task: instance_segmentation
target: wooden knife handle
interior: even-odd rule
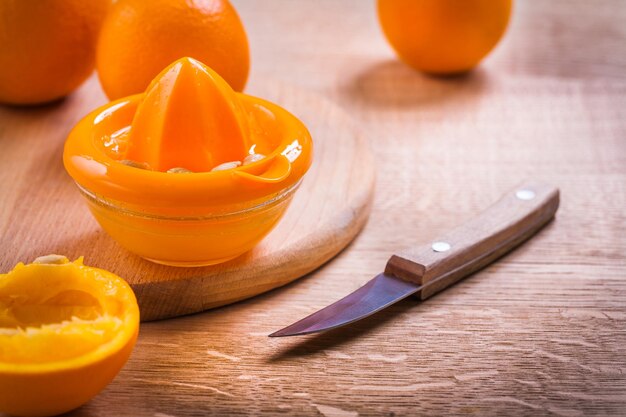
[[[559,206],[559,188],[533,182],[529,182],[520,185],[506,194],[497,202],[472,220],[430,243],[409,249],[391,257],[386,266],[384,273],[425,286],[417,295],[420,299],[424,300],[492,262],[505,254],[532,236],[553,218]]]

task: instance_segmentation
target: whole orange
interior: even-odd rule
[[[224,78],[233,89],[240,91],[245,87],[249,69],[249,52],[247,36],[238,14],[228,0],[119,0],[111,9],[103,25],[97,48],[97,69],[102,86],[108,97],[112,100],[145,91],[152,79],[171,63],[185,56],[194,58],[208,65]]]
[[[506,29],[511,12],[512,0],[378,0],[378,15],[384,34],[401,59],[414,68],[425,72],[439,74],[449,74],[465,72],[475,67],[496,45]]]
[[[0,5],[0,102],[15,104],[36,104],[51,101],[65,96],[79,86],[93,71],[95,58],[95,47],[100,26],[111,0],[1,0]]]

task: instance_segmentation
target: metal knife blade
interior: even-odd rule
[[[302,335],[335,328],[348,324],[373,314],[400,300],[405,298],[419,291],[422,287],[413,283],[383,274],[377,276],[349,295],[334,303],[283,329],[269,335],[271,337]]]
[[[516,247],[536,233],[554,217],[559,205],[559,189],[547,185],[531,182],[518,186],[477,217],[452,231],[442,238],[429,244],[409,249],[391,257],[387,263],[384,273],[380,274],[352,293],[338,301],[289,326],[269,335],[275,337],[302,335],[336,328],[369,316],[413,294],[424,300],[487,265]]]

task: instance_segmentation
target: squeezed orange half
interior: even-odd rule
[[[116,375],[127,361],[137,338],[139,326],[139,311],[133,291],[125,281],[108,271],[84,266],[81,258],[73,262],[58,256],[49,256],[27,265],[20,263],[9,273],[0,275],[0,412],[23,416],[45,416],[59,414],[76,408],[85,403],[103,389]]]

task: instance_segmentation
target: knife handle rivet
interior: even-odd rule
[[[536,194],[531,190],[525,189],[521,189],[517,191],[516,192],[516,197],[521,200],[531,200],[535,198]]]
[[[439,242],[434,242],[431,247],[433,251],[438,252],[445,252],[451,249],[451,245],[449,243],[441,241],[437,241]]]

